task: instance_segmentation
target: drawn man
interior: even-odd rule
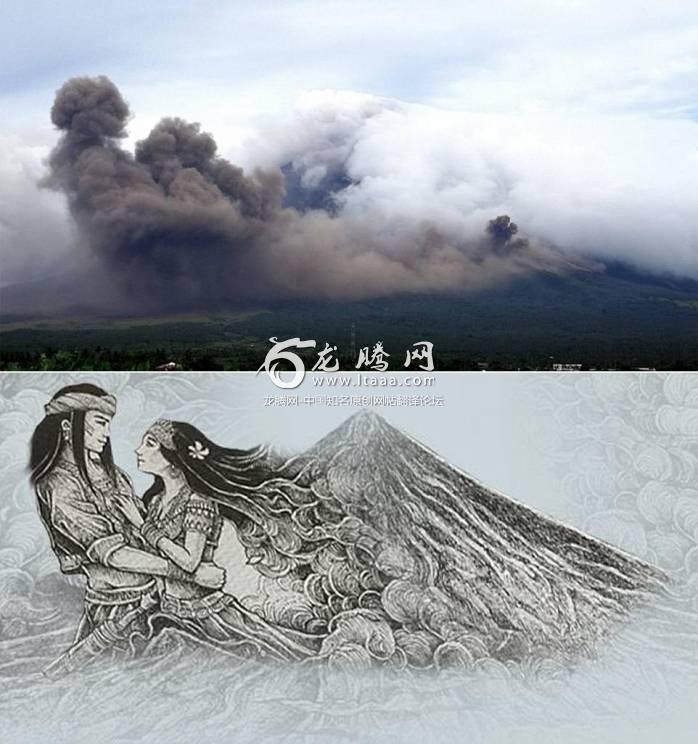
[[[45,417],[35,429],[31,442],[30,477],[35,489],[41,518],[48,532],[52,548],[64,573],[82,572],[87,578],[84,613],[76,636],[76,643],[106,627],[119,629],[113,638],[99,640],[104,645],[128,638],[131,632],[145,632],[143,609],[155,605],[156,577],[182,577],[183,571],[168,560],[140,548],[140,539],[123,515],[123,505],[130,500],[141,510],[142,505],[134,493],[128,476],[114,465],[109,438],[111,420],[116,411],[116,399],[104,390],[92,384],[79,384],[61,388],[45,406]],[[187,580],[217,589],[224,584],[224,571],[212,564],[204,564],[193,574],[185,574]]]

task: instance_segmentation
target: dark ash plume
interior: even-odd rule
[[[218,155],[216,141],[197,124],[165,117],[135,149],[135,155],[120,147],[131,111],[115,85],[104,77],[70,79],[58,90],[50,118],[63,135],[49,158],[50,173],[44,183],[65,193],[85,250],[96,256],[113,282],[119,286],[131,308],[166,308],[295,296],[356,299],[402,292],[438,292],[480,287],[509,276],[541,268],[554,269],[563,265],[555,251],[517,239],[516,252],[495,249],[510,242],[517,228],[510,221],[489,231],[496,248],[486,239],[469,240],[449,234],[434,223],[391,227],[379,213],[351,216],[339,210],[284,208],[285,178],[280,169],[248,174]]]
[[[518,231],[518,227],[516,223],[512,222],[508,215],[501,215],[489,221],[487,227],[487,232],[497,246],[502,246],[511,240]]]
[[[231,288],[246,281],[237,274],[244,269],[245,258],[269,213],[279,207],[283,194],[282,178],[275,173],[246,177],[242,171],[216,155],[216,142],[196,124],[188,124],[179,119],[164,119],[137,148],[135,158],[120,147],[117,140],[125,136],[130,109],[112,82],[104,77],[71,79],[58,91],[52,111],[52,121],[65,133],[51,155],[48,184],[67,193],[71,212],[89,249],[94,250],[132,295],[159,304],[174,290],[173,305],[196,301],[205,289],[212,300],[229,298]]]
[[[508,215],[501,215],[489,221],[486,230],[487,235],[490,237],[494,249],[498,254],[508,253],[510,256],[512,251],[522,251],[527,249],[531,246],[529,242],[526,238],[515,237],[518,232],[518,225],[512,221]]]

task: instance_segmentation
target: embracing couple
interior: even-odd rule
[[[243,490],[250,491],[270,477],[265,447],[243,450],[220,447],[189,423],[161,419],[151,424],[136,450],[138,469],[153,476],[153,483],[141,497],[135,494],[129,477],[114,464],[109,437],[111,421],[116,412],[116,399],[96,385],[80,384],[61,388],[45,406],[45,416],[33,433],[30,464],[31,480],[37,495],[39,511],[63,573],[83,572],[87,580],[84,612],[73,648],[76,656],[67,666],[77,667],[79,658],[100,652],[107,647],[134,647],[135,640],[148,639],[165,627],[173,627],[196,639],[241,656],[259,656],[287,660],[305,658],[313,654],[314,641],[273,626],[243,606],[236,598],[222,591],[226,573],[213,562],[223,523],[219,505]]]

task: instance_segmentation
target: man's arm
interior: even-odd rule
[[[223,584],[224,572],[209,565],[201,574],[185,573],[164,558],[127,545],[123,534],[115,532],[111,522],[98,512],[94,504],[86,499],[80,483],[69,475],[55,474],[48,478],[42,491],[50,506],[50,518],[54,528],[61,532],[82,548],[88,561],[128,572],[189,580],[216,587]],[[223,579],[219,580],[218,571]]]
[[[166,559],[129,546],[125,544],[121,544],[107,555],[102,562],[109,567],[124,571],[166,577],[193,580],[192,575],[179,570]],[[95,551],[89,551],[88,557],[96,555]]]
[[[224,570],[212,563],[202,564],[198,563],[191,571],[184,570],[171,561],[156,555],[126,545],[121,536],[121,543],[110,545],[108,539],[99,540],[92,544],[87,552],[87,559],[122,571],[164,577],[175,580],[192,582],[208,588],[218,589],[224,585],[226,577]]]

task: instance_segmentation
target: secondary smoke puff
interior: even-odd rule
[[[125,136],[130,110],[117,88],[107,77],[69,79],[58,92],[50,115],[63,136],[51,155],[48,184],[67,193],[71,212],[87,245],[131,294],[130,300],[158,306],[283,296],[316,296],[349,299],[403,292],[433,292],[481,286],[518,273],[560,264],[554,252],[520,241],[516,253],[494,250],[492,241],[483,236],[467,239],[427,220],[394,224],[378,212],[328,214],[319,210],[302,211],[283,207],[284,177],[277,167],[247,175],[241,169],[218,156],[215,140],[198,125],[175,118],[164,118],[145,139],[136,145],[135,156],[120,147],[118,140]]]
[[[509,243],[518,232],[518,226],[506,215],[501,215],[488,222],[487,228],[487,232],[490,236],[497,247],[502,247]]]

